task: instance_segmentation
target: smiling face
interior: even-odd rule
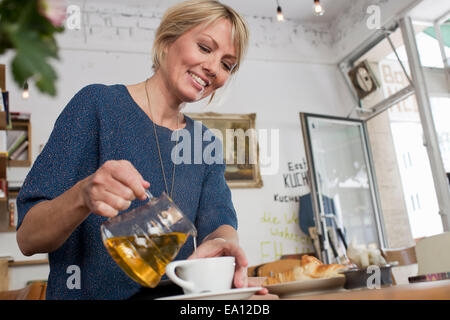
[[[168,88],[175,97],[182,102],[193,102],[199,100],[208,96],[216,90],[224,85],[230,76],[234,67],[237,63],[236,52],[232,36],[232,26],[230,21],[226,19],[221,19],[206,26],[203,24],[197,26],[184,33],[176,40],[165,48],[164,53],[165,58],[158,71],[162,74]]]

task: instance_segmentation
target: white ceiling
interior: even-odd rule
[[[323,16],[318,17],[313,15],[313,0],[278,0],[279,3],[282,8],[285,19],[295,20],[299,22],[319,24],[328,24],[335,21],[341,17],[345,17],[350,8],[358,1],[362,1],[370,4],[370,1],[364,0],[320,0],[325,12]],[[267,17],[276,17],[277,0],[221,0],[221,2],[231,6],[240,13],[248,16]],[[433,20],[449,10],[450,7],[449,0],[424,0],[411,11],[411,15],[418,19],[428,21]],[[128,5],[146,6],[155,8],[163,11],[174,4],[183,0],[125,0]],[[124,0],[96,0],[96,2],[102,2],[112,4],[124,4]],[[378,1],[383,3],[391,0]],[[365,12],[360,13],[365,15]]]
[[[313,16],[313,0],[278,0],[283,12],[285,19],[290,19],[304,22],[323,23],[328,23],[338,16],[342,12],[350,7],[355,0],[321,0],[321,3],[325,10],[325,14],[320,17]],[[277,0],[221,0],[222,3],[229,5],[243,15],[263,17],[276,17]],[[127,0],[126,3],[132,5],[141,5],[150,6],[162,10],[169,7],[174,4],[180,2],[180,0]],[[124,4],[124,0],[97,0],[97,2],[118,3]]]

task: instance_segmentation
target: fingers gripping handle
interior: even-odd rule
[[[185,262],[187,261],[176,261],[169,263],[166,267],[166,273],[167,277],[173,281],[176,284],[181,287],[185,290],[189,292],[195,292],[195,284],[191,282],[182,279],[177,276],[175,271],[177,267],[181,266],[187,263]]]
[[[150,189],[145,189],[145,192],[148,198],[148,200],[152,200],[154,197],[149,190]]]

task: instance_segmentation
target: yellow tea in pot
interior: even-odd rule
[[[188,234],[176,232],[157,235],[138,235],[123,237],[113,237],[105,240],[105,245],[108,251],[115,261],[133,280],[146,287],[156,287],[165,272],[166,265],[172,261],[187,239]]]
[[[148,287],[156,287],[164,274],[167,264],[173,260],[190,235],[197,237],[197,230],[188,217],[183,214],[170,197],[163,192],[160,197],[155,198],[148,191],[149,201],[143,205],[104,221],[100,227],[102,239],[107,250],[114,260],[126,274],[139,284]]]

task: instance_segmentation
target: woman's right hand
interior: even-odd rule
[[[95,173],[84,179],[81,188],[81,192],[84,204],[90,211],[96,214],[107,217],[113,217],[117,215],[119,211],[125,210],[131,205],[131,201],[137,198],[144,201],[147,197],[145,191],[151,184],[144,180],[142,176],[130,162],[126,160],[111,160],[104,163]]]

